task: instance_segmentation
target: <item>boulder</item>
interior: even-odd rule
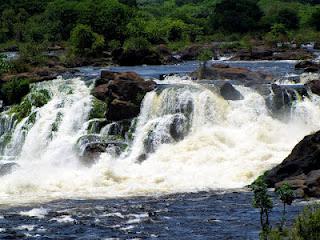
[[[198,56],[199,56],[202,51],[204,47],[200,45],[193,45],[188,47],[182,51],[177,54],[180,55],[180,59],[184,61],[195,60],[196,60]]]
[[[209,66],[204,64],[196,71],[190,74],[193,79],[206,80],[235,80],[239,81],[244,84],[252,84],[271,83],[273,78],[271,75],[261,72],[257,72],[251,71],[245,68],[235,67],[231,67],[226,65],[220,64],[216,64]]]
[[[297,189],[303,190],[304,194],[312,197],[316,196],[320,196],[320,131],[305,137],[304,139],[297,144],[291,153],[283,162],[266,173],[265,177],[267,182],[270,187],[278,186],[282,182],[286,181],[292,184]]]
[[[231,83],[225,83],[220,89],[220,93],[222,97],[226,100],[240,100],[244,99],[244,98],[239,91],[235,89]]]
[[[143,99],[146,93],[155,89],[156,85],[155,81],[146,81],[137,74],[133,72],[122,72],[124,73],[105,71],[101,71],[101,78],[97,80],[94,88],[92,92],[93,95],[100,100],[107,102],[108,106],[106,110],[106,116],[108,121],[117,121],[126,119],[130,119],[138,116],[140,110],[140,106]]]

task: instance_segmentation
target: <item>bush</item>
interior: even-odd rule
[[[30,89],[30,81],[26,79],[18,79],[16,78],[2,85],[1,89],[0,90],[2,96],[5,104],[8,105],[16,104],[20,103],[23,97],[29,93]]]
[[[283,24],[287,29],[294,29],[298,28],[299,24],[299,19],[297,11],[290,9],[283,9],[279,11],[277,16],[276,18],[277,23]]]
[[[146,39],[142,37],[132,37],[128,39],[124,42],[124,49],[125,51],[134,50],[138,50],[149,49],[151,46],[150,42]]]
[[[320,9],[317,9],[311,16],[309,21],[310,25],[316,29],[318,31],[320,31]]]
[[[217,4],[213,12],[210,16],[210,21],[213,28],[216,29],[228,32],[247,33],[245,32],[256,30],[258,23],[262,16],[262,12],[257,4],[257,1],[251,0],[224,0]]]
[[[104,38],[103,36],[93,32],[90,26],[85,25],[81,24],[79,24],[72,30],[71,35],[69,42],[71,47],[72,53],[73,53],[77,56],[82,56],[82,57],[99,55],[99,54],[102,50],[104,47]]]
[[[294,240],[319,240],[320,238],[320,205],[314,205],[312,206],[306,207],[303,212],[299,215],[297,219],[296,219],[291,232],[291,239]]]
[[[47,44],[48,43],[44,42],[41,44],[37,43],[30,41],[32,42],[27,42],[19,45],[20,61],[22,63],[29,63],[35,65],[43,64],[46,62],[47,58],[48,57],[44,55],[43,52],[47,50]]]
[[[5,73],[10,71],[12,67],[10,63],[6,60],[6,56],[0,54],[0,76],[4,73]]]

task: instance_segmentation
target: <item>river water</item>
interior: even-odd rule
[[[136,120],[133,138],[125,152],[116,156],[107,151],[90,167],[81,163],[75,147],[79,138],[87,134],[88,116],[92,106],[91,87],[86,79],[97,77],[101,69],[91,68],[81,68],[80,76],[67,79],[61,78],[53,81],[36,84],[28,98],[31,102],[33,94],[46,93],[51,96],[47,103],[40,107],[34,106],[29,115],[16,125],[7,113],[2,113],[0,123],[2,163],[17,164],[11,173],[1,177],[0,192],[0,239],[221,239],[257,239],[259,231],[258,211],[251,207],[252,196],[245,187],[266,170],[281,162],[304,136],[320,128],[319,97],[312,95],[308,98],[292,100],[289,111],[283,113],[281,118],[273,115],[268,108],[265,99],[253,89],[241,86],[235,86],[245,99],[238,101],[226,101],[219,95],[215,86],[198,84],[181,75],[193,71],[199,64],[194,61],[182,65],[164,66],[117,67],[110,69],[117,71],[135,71],[145,77],[157,78],[162,74],[175,73],[179,74],[158,82],[161,87],[145,96],[139,116]],[[294,71],[294,61],[277,62],[228,62],[234,66],[241,66],[270,72],[282,80],[300,73]],[[305,202],[298,202],[288,209],[291,218],[301,210]],[[276,206],[272,215],[273,223],[279,222],[281,206],[275,199]],[[137,161],[144,154],[145,162]],[[103,135],[105,131],[97,134]]]

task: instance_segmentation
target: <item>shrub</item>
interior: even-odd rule
[[[12,66],[6,59],[6,56],[0,54],[0,76],[4,73],[9,72],[11,70]]]
[[[320,9],[317,9],[311,16],[309,21],[310,25],[316,29],[318,31],[320,31]]]
[[[90,26],[85,25],[81,24],[79,24],[72,30],[71,35],[69,42],[73,53],[78,56],[95,56],[99,54],[102,50],[104,47],[104,38],[103,36],[93,32]]]
[[[20,79],[16,78],[2,85],[2,86],[0,90],[1,94],[3,97],[4,103],[7,105],[17,104],[21,102],[21,100],[25,95],[29,93],[30,89],[30,81],[26,79]]]
[[[124,42],[124,49],[125,51],[132,50],[136,50],[149,49],[151,46],[150,42],[146,39],[142,37],[132,37],[128,39]]]
[[[293,240],[316,240],[320,239],[320,205],[316,204],[316,205],[306,207],[303,212],[299,215],[297,219],[296,219],[291,232],[291,237],[289,237]]]
[[[255,30],[258,25],[257,24],[262,16],[262,12],[257,4],[257,1],[251,0],[224,0],[217,4],[213,12],[210,16],[210,20],[211,24],[214,29],[219,29],[223,31],[232,32],[237,32],[244,33],[250,31]]]
[[[299,19],[297,11],[290,9],[283,9],[279,11],[277,17],[276,16],[277,22],[278,23],[282,24],[288,29],[294,29],[298,28],[299,24]]]

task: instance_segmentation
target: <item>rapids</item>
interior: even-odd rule
[[[281,117],[275,117],[269,110],[263,97],[253,89],[236,85],[237,90],[245,97],[241,101],[225,101],[213,85],[202,85],[174,75],[159,83],[159,88],[145,96],[133,135],[133,140],[128,143],[129,147],[118,157],[107,152],[102,154],[96,163],[91,166],[84,165],[80,160],[75,146],[79,138],[87,133],[88,117],[92,105],[91,86],[79,78],[57,80],[36,84],[32,91],[43,89],[49,92],[50,98],[47,103],[40,107],[33,107],[30,115],[17,124],[7,110],[0,115],[0,148],[2,156],[0,162],[17,164],[11,173],[0,177],[0,204],[12,204],[49,201],[54,199],[79,198],[106,198],[128,196],[153,195],[182,192],[241,188],[245,186],[266,170],[279,163],[287,156],[298,141],[308,134],[319,129],[320,121],[319,97],[312,95],[308,98],[292,101],[290,111]],[[146,157],[144,161],[137,161],[142,154]],[[11,133],[10,137],[4,137],[6,133]]]

